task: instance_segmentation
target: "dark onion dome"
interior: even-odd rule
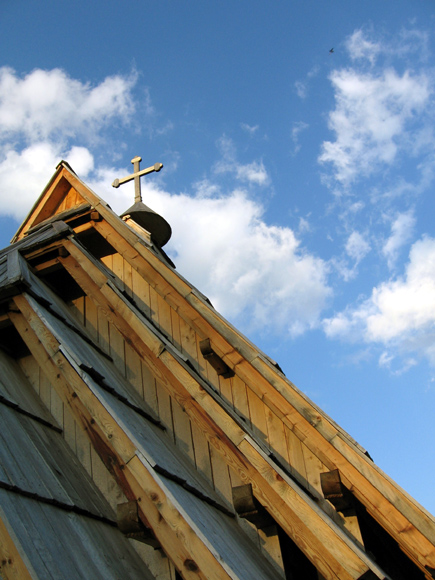
[[[159,247],[163,247],[168,242],[171,237],[172,231],[168,222],[161,216],[155,212],[141,201],[138,201],[120,216],[122,218],[128,216],[132,219],[139,225],[150,233],[152,239]]]

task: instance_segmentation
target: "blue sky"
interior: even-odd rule
[[[66,158],[80,177],[120,213],[132,205],[132,184],[113,190],[111,181],[132,172],[131,158],[140,154],[143,167],[162,161],[163,170],[142,180],[143,200],[170,222],[174,235],[166,247],[181,274],[197,286],[227,318],[281,365],[287,376],[368,450],[377,464],[434,514],[432,485],[435,469],[435,230],[434,225],[435,131],[434,5],[432,1],[297,2],[233,1],[150,2],[1,0],[0,7],[0,246],[5,247],[61,160]]]

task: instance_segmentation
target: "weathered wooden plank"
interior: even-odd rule
[[[80,462],[84,467],[89,474],[92,473],[91,452],[89,440],[84,431],[82,427],[76,423],[75,437],[76,451],[77,456]]]
[[[51,385],[45,375],[40,371],[39,383],[40,385],[40,392],[39,390],[40,397],[46,408],[49,410],[51,406]]]
[[[285,468],[289,468],[290,464],[287,443],[285,438],[284,425],[270,409],[265,408],[266,424],[267,426],[268,440],[271,450],[274,455]]]
[[[38,576],[33,568],[25,551],[18,540],[13,530],[9,524],[3,511],[0,505],[0,577],[10,580],[38,580]]]
[[[108,354],[110,353],[109,330],[109,323],[106,316],[104,312],[101,308],[97,308],[97,313],[98,335],[98,342],[103,351]]]
[[[359,578],[366,570],[363,560],[350,556],[344,558],[348,542],[346,537],[337,534],[334,538],[327,530],[329,523],[324,515],[317,519],[313,513],[302,515],[305,510],[303,506],[304,500],[299,494],[297,489],[283,485],[282,480],[277,479],[273,476],[273,472],[265,459],[261,454],[246,438],[239,446],[255,468],[258,475],[252,481],[253,489],[262,504],[264,500],[260,487],[256,488],[260,473],[267,477],[267,473],[271,474],[268,479],[277,496],[272,504],[268,503],[268,509],[273,517],[285,530],[289,524],[285,520],[285,504],[291,503],[293,510],[293,515],[291,520],[292,538],[309,559],[326,578]],[[327,562],[318,556],[325,550],[336,558]],[[377,573],[378,578],[383,578],[382,573]],[[323,539],[320,546],[319,541],[320,535]]]
[[[35,562],[31,562],[28,547],[33,547],[26,531],[25,525],[19,520],[10,515],[7,517],[5,510],[9,506],[5,504],[8,500],[5,490],[0,490],[0,496],[3,500],[0,506],[0,554],[2,558],[0,573],[8,580],[41,580],[46,577],[37,573],[35,569]],[[42,554],[36,554],[41,559],[36,564],[42,563]],[[21,535],[19,539],[17,534]],[[13,525],[10,524],[12,519]],[[20,530],[23,533],[19,534]],[[35,551],[33,549],[33,556]]]
[[[19,364],[2,351],[0,351],[0,393],[7,400],[14,404],[19,405],[20,409],[32,414],[49,423],[55,423],[50,413],[41,402],[35,391],[36,387],[39,393],[39,371],[37,366],[32,366],[29,357],[25,357],[27,372],[34,372],[36,376],[32,377],[34,384],[33,386]]]
[[[321,461],[308,449],[306,445],[302,444],[302,449],[307,477],[307,480],[310,486],[316,490],[320,494],[322,494],[320,479],[320,473],[327,471],[327,469]]]
[[[214,447],[210,447],[210,452],[212,471],[213,483],[215,488],[225,499],[230,506],[232,503],[232,487],[228,465]]]
[[[174,428],[175,443],[192,461],[194,464],[195,459],[190,420],[186,413],[176,401],[172,399],[171,403],[173,424]]]
[[[242,418],[245,422],[248,428],[252,428],[250,418],[249,407],[246,384],[236,375],[231,379],[232,389],[232,396],[235,410],[238,416]]]
[[[260,529],[257,531],[260,539],[260,545],[263,552],[273,563],[276,567],[279,577],[285,578],[283,563],[283,559],[276,526],[271,526],[270,528]]]
[[[180,320],[180,332],[182,352],[187,355],[189,359],[195,368],[198,368],[198,357],[197,344],[195,332],[181,317]]]
[[[98,342],[98,313],[97,308],[94,302],[87,297],[85,297],[84,319],[85,323],[85,327],[91,338],[96,342]]]
[[[159,310],[158,295],[154,288],[150,286],[149,290],[150,298],[150,310],[151,318],[156,325],[160,327],[159,316]]]
[[[219,376],[219,388],[222,398],[231,406],[229,407],[233,407],[232,388],[232,383],[233,377],[231,378],[224,378],[223,376]]]
[[[292,533],[293,529],[291,524],[289,527],[289,521],[284,521],[281,517],[281,521],[280,523],[287,531],[292,537],[294,537]],[[322,556],[318,556],[314,557],[314,562],[315,560],[317,566],[318,564],[318,560],[326,560],[331,556],[326,554],[322,554]],[[325,577],[329,578],[333,578],[337,577],[332,574],[332,576],[330,569],[326,567],[327,568],[324,568],[325,573]],[[242,463],[238,465],[238,469],[239,473],[247,468],[246,463],[242,461]],[[248,480],[249,482],[249,478],[251,478],[259,476],[259,475],[256,470],[251,473],[248,468],[249,473]],[[221,452],[223,451],[222,446],[222,434],[220,437],[218,446],[215,448],[221,450]],[[215,438],[211,436],[210,441],[212,444],[213,442],[213,446],[216,446],[217,442]],[[324,549],[320,547],[325,545],[322,542],[317,544],[317,548],[322,551]],[[208,433],[208,429],[206,428],[206,424],[203,423],[203,427],[204,433]],[[302,535],[300,539],[297,535],[295,540],[300,542],[304,540]],[[353,557],[349,556],[350,560],[351,562],[352,560],[355,564],[355,554]],[[364,570],[364,568],[365,562],[363,565],[362,563],[358,566],[360,566],[360,570]],[[288,504],[286,504],[288,509],[289,508],[291,504],[290,500]],[[160,358],[162,358],[162,356],[168,356],[168,353],[164,353]],[[314,514],[311,516],[315,518],[320,516],[318,513],[316,517]],[[224,453],[228,453],[228,447],[225,446],[226,452]],[[341,576],[338,576],[341,578],[348,577],[345,575]],[[232,455],[232,459],[234,462],[235,457],[236,456]],[[343,560],[347,561],[348,556],[346,556]],[[228,422],[229,424],[228,417],[227,418],[227,429],[228,427]],[[332,533],[332,536],[337,533],[337,531]],[[203,405],[205,403],[204,399],[202,398]],[[356,558],[358,562],[358,558],[362,556],[357,556]],[[355,576],[352,577],[358,578],[359,576],[357,575]],[[229,459],[228,454],[226,454],[227,459]],[[327,548],[324,548],[326,552],[327,552]],[[284,509],[283,506],[279,509]],[[268,476],[267,481],[269,481],[269,477]],[[338,560],[341,560],[340,556]],[[264,487],[262,485],[263,489],[264,491]],[[353,549],[348,546],[348,548]],[[287,482],[288,486],[289,482]],[[331,529],[329,533],[331,533]],[[313,558],[312,553],[311,556]],[[325,533],[327,533],[326,530]],[[241,466],[243,465],[244,467]],[[267,504],[267,499],[266,502]]]
[[[284,426],[284,430],[285,438],[287,444],[290,466],[293,473],[298,476],[299,481],[307,481],[307,475],[306,471],[304,455],[302,449],[302,444],[299,438],[286,426]]]
[[[91,446],[91,475],[94,482],[109,504],[114,513],[116,513],[116,508],[118,504],[126,501],[126,497],[113,476],[109,471],[92,445]]]
[[[147,316],[151,319],[150,294],[150,287],[148,283],[144,280],[134,268],[132,268],[132,288],[134,299],[137,304],[139,309]]]
[[[162,486],[158,485],[140,460],[136,455],[129,463],[129,468],[136,481],[141,481],[146,491],[144,500],[148,499],[146,513],[147,519],[158,538],[163,540],[162,545],[171,544],[171,557],[185,579],[195,578],[220,580],[224,578],[229,580],[229,576],[222,570],[221,566],[217,566],[214,558],[210,552],[203,546],[201,541],[180,516],[171,528],[167,522],[173,520],[173,513],[178,512],[173,504],[162,491]],[[189,538],[189,551],[179,542],[183,538]]]
[[[157,297],[158,317],[160,327],[167,337],[172,337],[172,331],[171,308],[169,305],[160,295],[156,293]]]
[[[126,377],[129,382],[134,388],[142,399],[144,398],[143,388],[142,371],[142,367],[140,358],[138,354],[129,344],[125,344],[124,348],[125,350],[125,355]]]
[[[157,395],[156,386],[156,380],[147,365],[141,360],[142,379],[143,389],[143,396],[145,401],[150,408],[154,412],[156,416],[159,416]]]
[[[39,367],[36,361],[32,355],[29,355],[18,360],[18,364],[23,371],[29,382],[32,386],[36,393],[39,395]]]
[[[177,349],[181,351],[181,343],[180,322],[180,318],[178,313],[171,307],[170,311],[171,313],[171,318],[172,338],[172,342]]]
[[[124,261],[123,257],[119,254],[115,254],[114,253],[113,258],[112,270],[114,274],[118,279],[120,283],[120,289],[123,290],[125,289],[124,282]]]
[[[62,392],[66,393],[73,388],[76,396],[67,399],[75,410],[83,412],[85,410],[80,408],[82,401],[93,408],[95,420],[93,425],[88,418],[86,422],[88,433],[91,431],[96,433],[98,429],[108,430],[110,437],[110,443],[115,453],[121,453],[120,459],[131,454],[132,449],[131,445],[126,438],[126,434],[119,427],[119,419],[116,424],[109,417],[105,409],[98,405],[97,401],[92,396],[93,404],[91,405],[90,393],[85,387],[80,385],[80,380],[73,381],[71,373],[66,365],[61,363],[61,356],[54,351],[48,360],[55,364],[53,370],[56,375],[54,382],[58,383],[62,378],[58,376],[60,371],[61,375],[65,375],[66,384],[64,381]],[[207,556],[208,550],[200,540],[195,548],[197,552],[201,557],[196,559],[201,563],[195,566],[195,571],[199,573],[199,566],[212,563],[213,570],[216,570],[216,579],[225,578],[229,578],[219,563],[213,557]],[[38,335],[39,341],[44,341],[44,345],[51,350],[55,346],[50,339],[46,331],[39,327],[37,320],[32,317],[30,312],[25,310],[25,306],[21,301],[21,306],[26,312],[32,327],[38,331]],[[151,486],[153,486],[153,492],[150,498],[154,503],[158,497],[159,510],[161,514],[164,506],[164,501],[161,488],[156,487],[152,480],[147,481],[146,491],[142,488],[140,495],[142,498],[142,503],[146,504],[143,492],[148,493]],[[171,509],[164,516],[171,521],[171,525],[179,528],[186,525],[180,516]],[[31,347],[35,352],[39,349],[38,342],[33,340],[29,328],[26,337]],[[174,537],[170,537],[171,555],[176,551],[176,544],[180,543],[178,536],[176,540]],[[159,541],[161,539],[163,545],[168,547],[168,538],[166,534],[160,533]],[[130,465],[122,471],[127,478],[131,471]],[[162,525],[160,516],[155,524],[159,531]],[[150,502],[145,511],[148,520],[150,517]],[[193,543],[187,527],[186,531],[189,538],[189,544]],[[214,571],[212,577],[208,570],[206,578],[214,577]],[[141,474],[141,482],[143,487],[144,474]],[[49,339],[47,344],[44,339]],[[190,555],[191,560],[196,561]],[[131,460],[127,463],[132,464]],[[185,562],[186,558],[182,560]]]
[[[85,324],[85,309],[84,302],[85,298],[83,297],[79,297],[78,299],[74,300],[71,304],[71,310],[76,317],[79,322],[83,325]]]
[[[156,395],[158,407],[158,416],[166,428],[167,431],[174,440],[175,442],[175,437],[172,411],[171,398],[168,392],[160,382],[161,381],[156,381],[155,385],[156,389]]]
[[[52,415],[56,421],[59,426],[63,429],[63,424],[64,414],[63,403],[59,396],[50,383],[51,392],[50,399],[51,402],[50,411]]]
[[[110,354],[113,360],[115,365],[120,372],[125,376],[126,371],[125,352],[125,343],[124,339],[122,335],[119,331],[113,324],[109,324],[109,340]]]
[[[195,462],[197,470],[205,476],[208,481],[212,482],[212,471],[209,444],[207,439],[195,423],[191,423],[191,427]]]
[[[268,435],[264,404],[262,402],[257,395],[249,389],[247,391],[247,395],[249,407],[250,419],[253,433],[258,439],[258,440],[267,445],[268,443]]]

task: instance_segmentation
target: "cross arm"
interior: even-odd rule
[[[152,166],[132,174],[124,178],[119,179],[115,179],[112,184],[113,188],[117,188],[122,184],[132,180],[137,177],[138,178],[149,173],[154,172],[158,172],[162,169],[163,165],[162,163],[157,163]]]

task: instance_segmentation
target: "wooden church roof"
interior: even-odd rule
[[[80,180],[67,163],[62,162],[7,249],[0,252],[0,568],[0,578],[43,579],[119,578],[173,580],[184,579],[414,579],[435,578],[435,519],[379,469],[364,450],[284,376],[277,365],[220,316],[205,297],[180,276],[154,237],[127,217],[122,219]]]

